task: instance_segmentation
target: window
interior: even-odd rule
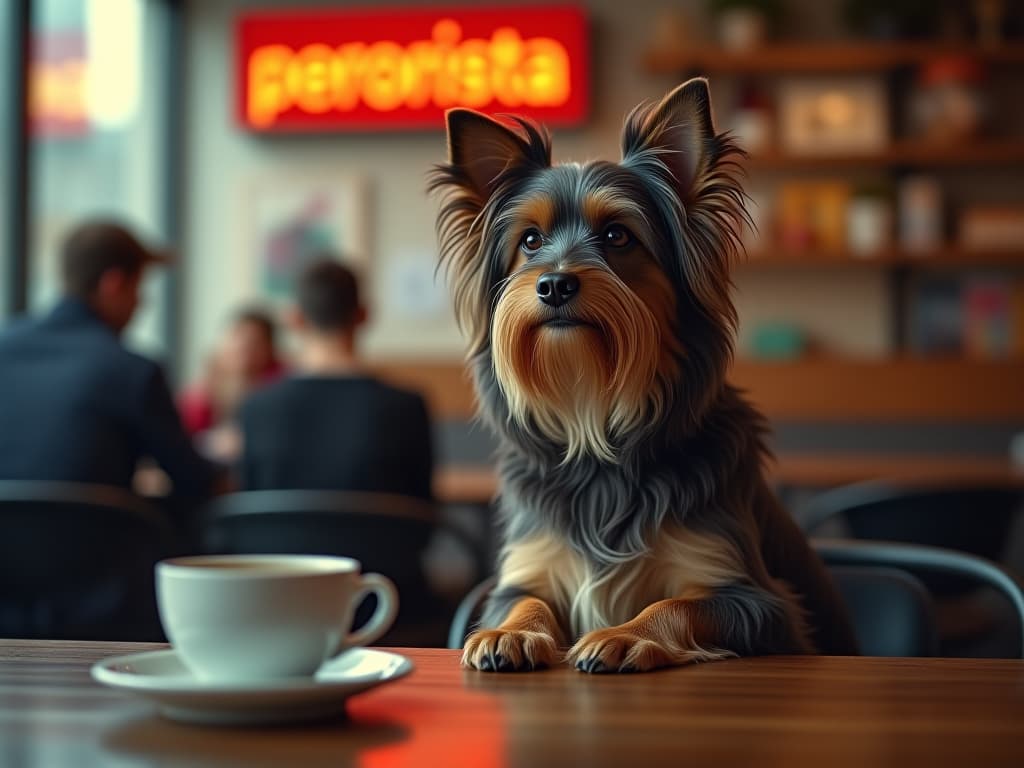
[[[28,293],[29,309],[37,312],[51,305],[59,293],[58,247],[68,230],[83,219],[96,216],[116,218],[130,227],[145,242],[163,245],[168,235],[165,212],[174,187],[165,175],[168,78],[167,55],[169,4],[153,0],[36,0],[32,3],[29,80],[30,187]],[[126,337],[129,344],[157,357],[169,354],[168,295],[164,270],[151,270],[143,289],[143,304]]]

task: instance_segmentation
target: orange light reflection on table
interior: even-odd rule
[[[359,754],[357,765],[361,768],[396,768],[413,765],[443,765],[447,768],[500,768],[505,765],[507,752],[505,713],[495,697],[470,692],[463,688],[456,691],[438,691],[437,695],[448,698],[444,711],[433,701],[419,695],[413,698],[400,687],[395,687],[396,696],[386,690],[355,699],[350,704],[349,714],[354,723],[398,723],[409,732],[409,737],[397,743],[372,748]],[[452,697],[456,697],[459,714],[457,718],[452,717]]]

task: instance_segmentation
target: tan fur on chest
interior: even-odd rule
[[[662,530],[650,551],[643,556],[619,565],[595,569],[554,534],[545,534],[507,545],[499,577],[499,587],[518,587],[547,602],[573,638],[598,628],[614,626],[630,620],[652,603],[669,598],[701,598],[712,588],[746,579],[746,573],[739,555],[727,541],[720,537],[675,528]]]

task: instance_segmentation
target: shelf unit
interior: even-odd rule
[[[1021,249],[1002,251],[978,251],[950,245],[928,254],[910,253],[894,247],[869,257],[851,253],[776,249],[750,253],[740,264],[741,271],[883,269],[888,276],[890,301],[894,302],[891,342],[896,351],[889,360],[873,361],[822,358],[782,362],[736,361],[732,379],[745,388],[772,418],[804,420],[844,418],[885,419],[1021,419],[1024,415],[1024,360],[940,359],[906,357],[908,289],[915,274],[933,270],[1024,269],[1024,243]],[[890,89],[905,81],[909,69],[940,57],[968,55],[995,67],[1024,67],[1024,41],[988,47],[968,43],[835,41],[822,43],[772,43],[741,54],[707,46],[650,52],[642,62],[648,74],[683,76],[701,75],[752,76],[762,80],[788,75],[872,74],[885,79]],[[924,169],[933,171],[983,169],[990,173],[1024,170],[1024,136],[989,137],[952,146],[897,138],[882,152],[867,154],[794,155],[772,150],[752,155],[746,162],[749,172],[773,177],[823,171],[834,173],[865,170],[893,174]]]

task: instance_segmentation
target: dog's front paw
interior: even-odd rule
[[[558,651],[556,642],[552,636],[543,632],[533,631],[496,629],[477,631],[467,639],[462,659],[463,666],[484,671],[498,671],[502,672],[530,670],[555,665],[558,661]]]
[[[632,632],[625,625],[590,632],[582,637],[568,652],[567,659],[572,662],[577,670],[590,673],[615,672],[638,672],[678,664],[675,654],[654,640],[646,639]]]

